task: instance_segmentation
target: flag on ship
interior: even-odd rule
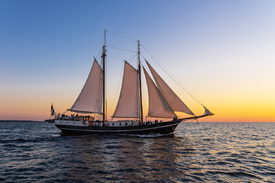
[[[51,104],[51,115],[53,116],[55,113],[55,111],[53,107],[53,104]]]

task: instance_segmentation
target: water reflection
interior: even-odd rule
[[[176,176],[177,177],[185,173],[183,169],[179,169],[178,165],[183,164],[185,155],[178,152],[180,148],[184,145],[185,141],[183,138],[176,138],[170,137],[160,138],[148,138],[116,136],[81,136],[77,137],[72,137],[72,142],[69,149],[70,153],[68,152],[64,162],[69,168],[66,173],[71,179],[76,181],[93,180],[103,180],[138,181],[160,180],[171,179]]]

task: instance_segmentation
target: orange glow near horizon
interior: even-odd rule
[[[273,96],[272,89],[268,91],[247,90],[229,91],[218,88],[214,85],[209,87],[203,86],[204,90],[197,88],[195,94],[196,96],[200,96],[200,99],[205,106],[216,115],[206,118],[202,118],[198,121],[207,122],[275,122],[275,105],[274,98],[269,97]],[[59,85],[50,92],[45,88],[41,91],[36,91],[35,88],[26,87],[22,89],[16,88],[17,92],[5,91],[4,92],[1,98],[0,113],[0,120],[37,120],[42,121],[50,117],[50,107],[52,102],[56,113],[62,113],[67,111],[72,105],[80,92],[82,83],[72,87],[70,84],[66,85]],[[178,95],[196,115],[200,115],[204,113],[203,107],[179,88],[178,88],[173,85],[171,87]],[[110,121],[116,106],[119,93],[115,95],[113,90],[113,93],[107,93],[107,99],[108,103],[107,108],[107,119]],[[146,86],[143,86],[143,102],[144,120],[146,116],[148,108],[148,99]],[[181,117],[186,117],[186,115],[182,113],[176,113]]]
[[[204,122],[274,122],[275,116],[274,110],[275,108],[275,104],[270,102],[268,103],[262,103],[262,104],[250,102],[243,103],[239,102],[238,103],[233,101],[231,103],[227,101],[224,103],[217,101],[208,102],[208,107],[211,112],[215,113],[215,115],[208,118],[199,119],[199,121]],[[34,96],[34,100],[30,100],[26,97],[22,97],[19,99],[17,99],[16,104],[11,102],[10,103],[11,98],[7,98],[4,102],[3,100],[1,105],[0,112],[1,120],[37,120],[42,121],[50,117],[50,104],[47,98],[42,99]],[[68,96],[66,95],[59,98],[54,104],[54,108],[56,113],[63,113],[72,105],[74,101],[73,99],[67,100]],[[110,120],[112,115],[115,108],[115,104],[112,108],[108,108],[107,119]],[[143,104],[144,116],[144,120],[147,114],[148,106],[147,102]],[[203,109],[199,109],[198,112],[194,109],[195,114],[199,115],[203,113]],[[177,113],[178,117],[183,117],[187,115],[181,113]],[[15,99],[13,96],[13,100]]]
[[[274,95],[272,89],[268,91],[247,90],[229,91],[217,88],[217,86],[213,85],[209,87],[203,86],[204,90],[197,88],[195,94],[196,96],[200,96],[200,99],[205,106],[216,115],[206,118],[199,119],[199,121],[206,122],[275,122],[275,105],[274,98],[269,97]],[[18,88],[14,90],[18,92],[5,91],[1,97],[0,114],[0,120],[37,120],[42,121],[50,117],[50,107],[52,102],[56,113],[62,113],[67,111],[72,105],[80,92],[82,83],[77,86],[73,87],[70,84],[66,85],[59,85],[50,92],[45,88],[41,91],[36,91],[35,88],[26,87],[22,89]],[[178,95],[196,115],[200,115],[204,113],[204,110],[202,106],[187,95],[180,89],[172,85],[172,88]],[[108,103],[107,108],[107,119],[110,120],[116,106],[119,95],[119,91],[118,94],[108,93],[107,98]],[[146,86],[143,86],[143,102],[144,120],[146,116],[148,108],[148,98],[146,89]],[[176,113],[181,117],[186,117],[186,115],[182,113]]]

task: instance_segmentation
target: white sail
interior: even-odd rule
[[[140,117],[139,96],[138,75],[138,73],[136,69],[132,67],[129,63],[125,61],[125,63],[123,81],[121,89],[120,95],[116,109],[114,113],[113,117],[122,118],[138,118]]]
[[[174,111],[183,112],[191,115],[195,115],[193,113],[184,103],[174,92],[166,83],[158,74],[146,60],[146,62],[153,76],[160,91],[166,100],[173,110]]]
[[[145,69],[143,67],[145,75],[148,88],[149,102],[148,116],[151,117],[170,118],[176,117],[175,113],[173,111],[165,99],[150,77]]]
[[[74,112],[91,113],[101,113],[102,109],[103,88],[103,75],[102,70],[100,66],[96,60],[95,60],[91,69],[90,73],[82,90],[77,99],[73,105],[69,110]]]

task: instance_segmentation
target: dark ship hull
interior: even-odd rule
[[[116,127],[104,126],[100,127],[96,126],[79,126],[65,125],[55,124],[57,128],[61,129],[61,134],[64,135],[77,135],[98,134],[138,134],[142,135],[155,134],[168,134],[173,133],[177,126],[181,121],[182,120],[173,120],[175,121],[164,122],[153,124],[146,124],[135,126],[126,126]]]

